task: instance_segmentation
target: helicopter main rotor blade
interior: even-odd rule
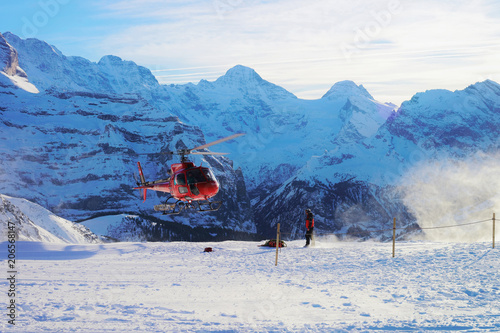
[[[178,153],[175,152],[158,152],[154,153],[136,153],[136,155],[173,155]]]
[[[192,152],[189,154],[196,155],[226,155],[230,153],[228,153],[212,152]]]
[[[203,149],[232,139],[245,135],[247,133],[239,133],[223,138],[197,147],[190,149],[190,151],[195,150]],[[193,154],[195,153],[190,153]]]

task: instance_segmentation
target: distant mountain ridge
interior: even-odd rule
[[[0,67],[4,69],[0,89],[1,109],[0,138],[6,158],[0,162],[0,192],[29,198],[67,218],[78,220],[100,215],[134,213],[146,219],[155,214],[150,207],[166,197],[154,195],[143,205],[132,190],[136,161],[141,158],[138,154],[191,147],[239,132],[248,133],[240,139],[213,147],[214,151],[229,152],[231,160],[224,157],[195,158],[195,162],[209,164],[222,184],[219,196],[226,202],[218,213],[181,215],[167,220],[191,226],[219,227],[244,232],[270,235],[277,222],[297,237],[301,237],[303,208],[310,207],[317,213],[318,232],[344,232],[366,238],[366,226],[353,226],[353,220],[365,220],[373,227],[387,222],[394,216],[401,216],[408,228],[415,228],[412,215],[392,191],[416,160],[446,157],[461,158],[474,152],[500,149],[499,134],[500,86],[491,80],[477,83],[461,91],[433,90],[417,94],[397,110],[393,104],[376,102],[363,86],[350,81],[337,82],[320,100],[302,100],[286,90],[263,79],[252,69],[238,64],[214,82],[202,80],[198,84],[160,85],[148,69],[114,56],[105,56],[97,64],[80,57],[66,57],[53,46],[35,39],[24,40],[10,33],[4,33]],[[169,158],[151,156],[142,160],[148,180],[166,175],[167,165],[175,161]],[[10,79],[12,71],[7,59],[12,59],[13,50],[18,53],[19,70],[25,70],[27,81],[41,92],[35,95]]]
[[[4,33],[4,37],[21,55],[19,62],[20,67],[30,74],[30,81],[40,90],[61,92],[70,91],[81,91],[110,94],[128,95],[159,86],[158,82],[149,70],[130,61],[124,61],[115,56],[104,56],[97,64],[84,58],[72,56],[68,57],[64,56],[57,48],[37,39],[29,38],[24,40],[11,33]]]

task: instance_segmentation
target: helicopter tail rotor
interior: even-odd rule
[[[139,171],[140,179],[141,182],[140,185],[144,185],[146,183],[142,168],[140,162],[137,162]]]
[[[137,162],[138,166],[140,179],[140,183],[138,183],[138,187],[135,189],[141,189],[143,190],[142,193],[143,202],[145,202],[147,197],[147,187],[145,187],[146,183],[142,168],[140,162]]]

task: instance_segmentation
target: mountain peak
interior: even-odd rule
[[[160,86],[157,80],[150,70],[145,67],[138,65],[132,61],[122,60],[120,57],[112,55],[106,55],[101,58],[97,65],[99,69],[102,73],[106,73],[108,77],[112,78],[110,82],[114,90],[119,93],[136,92],[144,88],[149,89]]]
[[[23,39],[16,35],[10,32],[3,33],[3,35],[10,45],[15,48],[18,52],[22,52],[22,49],[25,49],[33,53],[37,56],[46,56],[53,57],[52,61],[56,58],[63,58],[64,56],[61,51],[56,48],[55,46],[51,45],[45,41],[34,38],[29,38]]]
[[[7,40],[21,40],[19,39],[21,38],[16,35],[8,31],[1,34],[0,35],[1,35]]]
[[[228,70],[225,75],[216,80],[216,82],[230,83],[248,83],[249,81],[258,82],[262,82],[263,80],[253,69],[242,65],[236,65]]]
[[[236,65],[227,71],[226,74],[218,78],[214,83],[217,86],[225,86],[235,88],[244,93],[249,95],[262,94],[273,100],[277,99],[294,98],[297,97],[285,89],[269,82],[261,78],[261,77],[254,69],[240,65]]]
[[[356,85],[353,81],[345,80],[335,83],[330,89],[322,98],[337,99],[335,98],[343,97],[360,96],[358,95],[364,96],[370,99],[374,99],[362,85]]]
[[[98,63],[98,65],[102,66],[103,65],[112,65],[121,64],[123,61],[120,57],[112,55],[106,55],[102,57]]]
[[[497,83],[491,80],[487,79],[487,80],[480,82],[474,84],[469,86],[465,90],[465,92],[482,95],[492,101],[498,101],[498,97],[500,96],[500,84]],[[498,102],[494,103],[498,105]]]

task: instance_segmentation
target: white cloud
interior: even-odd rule
[[[498,62],[500,25],[498,18],[498,5],[491,1],[433,1],[387,0],[377,1],[355,0],[307,2],[303,0],[259,1],[228,0],[190,1],[133,0],[98,3],[109,18],[140,19],[141,24],[131,24],[122,31],[105,37],[100,46],[104,53],[115,54],[155,69],[197,68],[195,70],[155,72],[163,82],[184,82],[217,77],[237,63],[252,67],[263,77],[290,90],[299,96],[312,98],[324,86],[324,91],[315,97],[319,98],[334,83],[340,80],[350,79],[365,86],[377,98],[398,103],[421,90],[435,87],[451,89],[463,88],[479,78],[493,78],[500,73]],[[390,82],[400,82],[396,87]]]

